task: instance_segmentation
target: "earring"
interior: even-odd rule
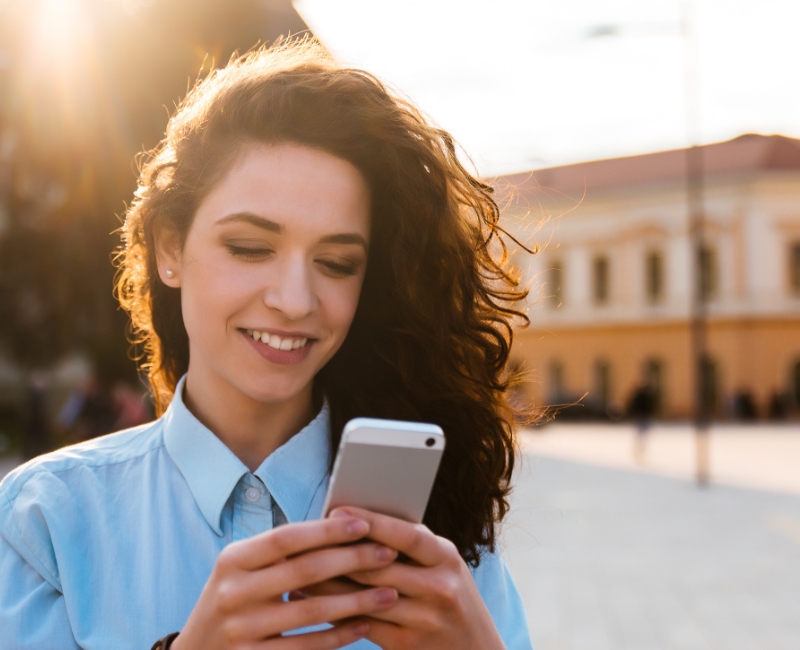
[[[171,269],[167,269],[166,268],[165,273],[168,278],[173,278],[175,274],[175,272]]]

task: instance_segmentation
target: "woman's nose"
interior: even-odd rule
[[[264,301],[267,307],[279,311],[287,318],[291,320],[299,320],[313,312],[317,305],[317,301],[313,289],[309,270],[304,260],[294,259],[280,265],[264,293]]]

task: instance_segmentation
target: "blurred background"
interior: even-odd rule
[[[784,0],[492,0],[0,0],[0,474],[47,450],[148,421],[154,416],[126,337],[127,320],[111,296],[120,217],[136,186],[136,153],[157,145],[175,105],[199,76],[239,51],[310,30],[338,60],[371,70],[458,139],[465,162],[495,185],[505,227],[537,255],[512,248],[512,259],[532,293],[524,306],[532,325],[516,334],[511,356],[522,379],[513,399],[544,411],[540,423],[521,432],[522,457],[503,548],[524,598],[536,649],[586,648],[800,648],[800,66],[800,5]]]

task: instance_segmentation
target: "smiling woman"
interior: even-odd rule
[[[65,648],[147,647],[203,648],[437,648],[529,650],[530,644],[519,595],[495,546],[498,525],[505,514],[514,459],[513,414],[506,400],[506,372],[515,302],[525,296],[505,267],[504,244],[491,189],[467,173],[456,158],[453,141],[367,73],[337,65],[310,41],[251,53],[201,81],[171,118],[164,141],[144,162],[136,196],[126,215],[117,289],[121,304],[131,315],[160,417],[153,423],[51,454],[11,473],[0,486],[0,627],[16,647]],[[346,421],[362,416],[436,423],[449,439],[422,526],[357,508],[339,508],[320,520],[333,457]]]

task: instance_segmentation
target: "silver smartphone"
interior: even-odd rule
[[[323,518],[333,509],[340,506],[360,507],[415,523],[422,521],[445,446],[445,438],[441,428],[433,424],[366,418],[356,418],[347,423],[343,431],[323,510]]]

